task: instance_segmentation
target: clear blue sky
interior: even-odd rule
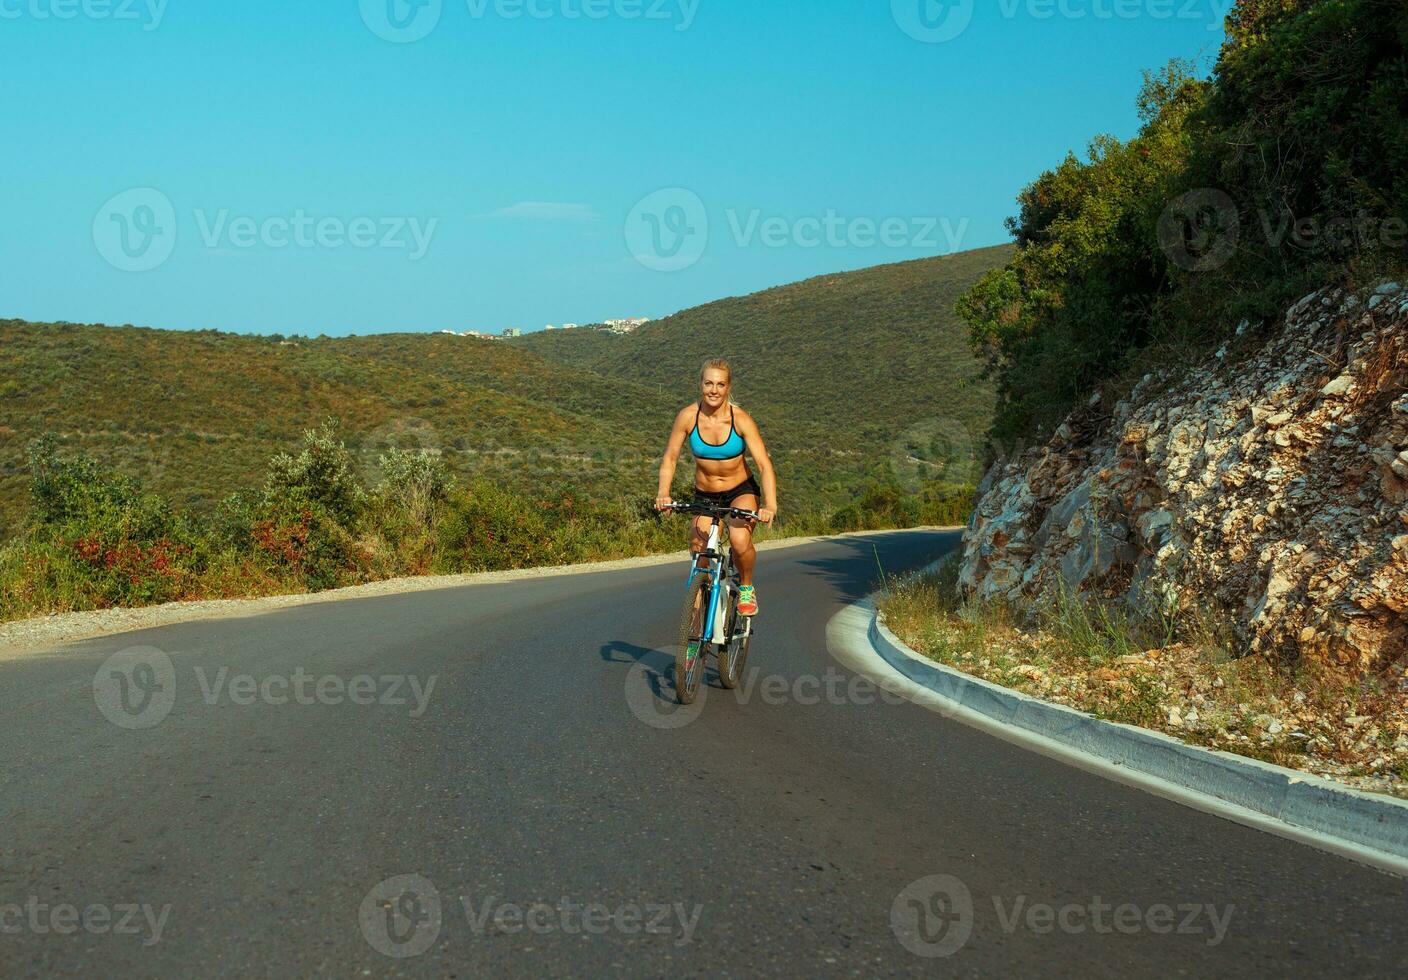
[[[423,0],[419,0],[316,0],[0,0],[4,235],[0,237],[0,317],[266,332],[348,334],[394,330],[485,329],[660,314],[814,275],[999,243],[1019,188],[1099,131],[1131,136],[1140,70],[1188,56],[1206,68],[1220,43],[1224,0],[977,0],[966,29],[942,40],[964,22],[964,0]]]

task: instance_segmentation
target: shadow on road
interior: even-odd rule
[[[844,549],[841,553],[830,557],[799,561],[800,565],[812,569],[811,573],[827,580],[845,602],[858,601],[882,585],[884,580],[923,566],[958,544],[962,532],[956,531],[930,531],[901,535],[887,534],[840,539],[835,543]]]
[[[657,671],[667,671],[673,662],[673,657],[668,653],[652,648],[647,648],[622,640],[614,640],[601,647],[599,652],[601,659],[609,663],[644,663],[649,667]]]
[[[652,648],[647,648],[622,640],[614,640],[602,646],[599,651],[600,658],[607,663],[641,665],[645,670],[651,691],[656,698],[671,705],[677,704],[673,679],[674,653]],[[717,663],[711,659],[707,660],[703,681],[705,685],[723,690],[718,676]]]

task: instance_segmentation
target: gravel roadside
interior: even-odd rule
[[[397,578],[310,594],[292,594],[244,599],[182,601],[141,608],[115,608],[59,614],[0,623],[0,659],[51,649],[74,641],[186,622],[244,617],[296,606],[471,585],[506,582],[550,576],[601,572],[687,561],[687,550],[672,553],[584,564],[464,574]],[[862,531],[836,535],[799,537],[758,543],[758,551],[764,552],[841,538],[891,533],[884,531]]]

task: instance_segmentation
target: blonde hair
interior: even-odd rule
[[[729,392],[726,401],[732,407],[740,407],[732,396],[733,392],[732,383],[733,379],[731,366],[728,361],[722,358],[709,358],[703,362],[700,372],[700,379],[701,385],[708,370],[720,370],[724,372],[728,379]]]

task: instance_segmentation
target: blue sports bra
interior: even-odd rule
[[[733,424],[733,415],[731,407],[729,436],[723,444],[710,444],[703,440],[698,428],[698,418],[699,410],[697,405],[695,425],[690,434],[689,440],[691,452],[695,458],[716,461],[727,460],[743,456],[746,446],[744,439],[736,431]]]

